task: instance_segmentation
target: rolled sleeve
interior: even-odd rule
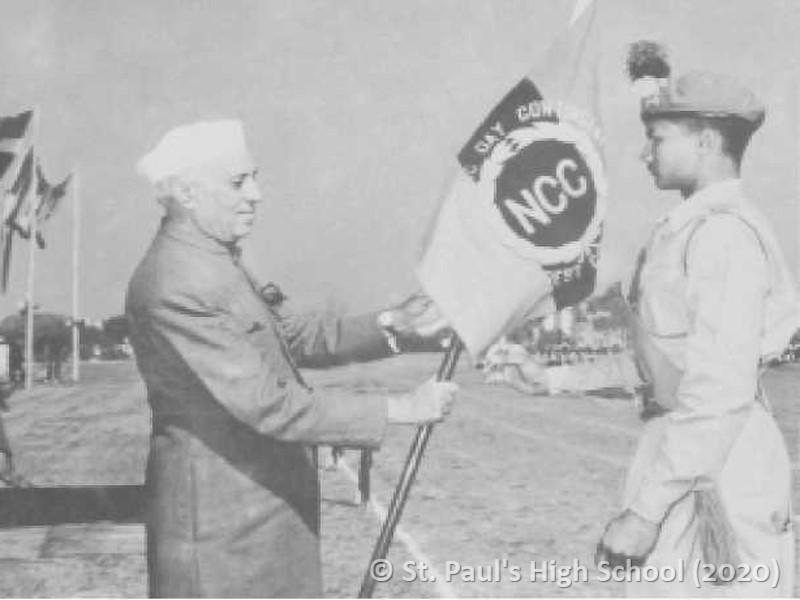
[[[656,457],[638,491],[628,507],[651,521],[661,521],[671,506],[695,486],[698,480],[712,477],[720,471],[755,402],[765,297],[767,292],[766,259],[756,235],[746,224],[733,215],[717,215],[707,221],[696,232],[687,251],[687,300],[690,327],[686,338],[685,367],[677,393],[677,408],[665,416],[666,421]]]

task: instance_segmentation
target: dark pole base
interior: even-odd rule
[[[372,598],[376,582],[371,573],[371,565],[377,560],[385,559],[403,510],[433,428],[433,424],[427,424],[418,427],[398,483],[393,494],[386,517],[377,540],[359,592],[358,598]],[[437,381],[447,381],[451,379],[464,344],[454,335],[450,345],[436,374]]]

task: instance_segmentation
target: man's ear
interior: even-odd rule
[[[164,180],[161,185],[165,188],[165,192],[176,201],[184,208],[190,210],[196,208],[197,204],[197,195],[196,186],[191,182],[183,178],[175,176],[171,176]]]

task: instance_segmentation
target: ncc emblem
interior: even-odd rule
[[[504,243],[511,246],[522,255],[534,257],[545,267],[565,264],[577,260],[599,235],[604,214],[607,191],[602,159],[591,137],[575,125],[563,122],[540,122],[513,130],[495,147],[482,165],[479,180],[484,216]]]

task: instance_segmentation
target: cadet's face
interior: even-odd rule
[[[193,189],[195,204],[192,213],[198,227],[213,238],[225,243],[236,242],[249,234],[252,230],[255,219],[256,206],[262,201],[261,193],[255,179],[256,171],[232,173],[221,168],[217,169],[212,168],[196,175],[193,179],[196,184]]]
[[[684,190],[691,189],[696,180],[701,156],[699,134],[680,121],[664,119],[657,119],[646,122],[646,143],[640,156],[649,171],[653,176],[657,187],[666,190],[675,189]]]

